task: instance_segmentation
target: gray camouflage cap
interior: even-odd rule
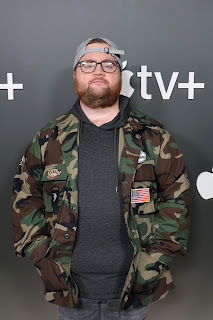
[[[78,62],[81,58],[81,57],[87,53],[94,52],[99,52],[108,53],[112,55],[118,62],[120,66],[121,70],[122,68],[122,62],[120,58],[116,55],[124,55],[124,50],[119,50],[115,43],[105,38],[98,38],[105,41],[111,48],[106,47],[102,48],[91,48],[87,49],[86,47],[89,42],[95,38],[89,38],[89,39],[81,43],[77,48],[74,60],[73,68],[75,71],[75,68]]]

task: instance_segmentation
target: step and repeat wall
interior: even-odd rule
[[[1,0],[0,13],[0,80],[1,132],[1,253],[0,280],[2,293],[1,312],[5,319],[28,320],[58,319],[56,306],[44,301],[43,285],[38,274],[30,261],[16,258],[14,254],[11,215],[12,180],[18,165],[28,144],[43,125],[57,116],[69,110],[77,97],[74,89],[72,66],[76,48],[79,43],[90,37],[105,37],[115,42],[121,49],[125,49],[122,94],[131,97],[131,107],[150,115],[165,125],[183,151],[192,190],[192,226],[187,257],[177,256],[170,265],[176,289],[174,294],[150,305],[148,320],[186,320],[211,319],[213,311],[212,276],[213,265],[212,246],[213,206],[213,172],[212,123],[213,115],[212,100],[213,96],[212,81],[213,70],[212,55],[213,46],[212,35],[213,22],[212,18],[213,4],[210,0],[186,0],[172,1],[110,0],[106,1],[94,0],[62,1],[48,0]]]

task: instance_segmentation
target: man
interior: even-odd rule
[[[148,304],[172,293],[174,287],[168,265],[177,251],[185,256],[190,223],[189,210],[189,184],[181,151],[163,125],[146,115],[136,110],[130,110],[129,99],[119,95],[121,88],[121,56],[124,52],[118,49],[113,42],[106,39],[94,38],[83,42],[77,49],[73,67],[75,87],[79,98],[69,112],[52,121],[40,130],[27,149],[14,180],[13,216],[15,247],[18,256],[26,256],[32,260],[44,283],[46,300],[58,305],[59,320],[76,319],[145,319]]]

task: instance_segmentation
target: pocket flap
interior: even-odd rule
[[[155,175],[153,163],[149,163],[152,161],[147,162],[147,163],[145,162],[139,165],[138,165],[135,176],[134,181],[155,181]]]
[[[65,164],[53,164],[46,166],[41,180],[41,181],[45,182],[46,181],[63,181],[67,180],[68,173]]]

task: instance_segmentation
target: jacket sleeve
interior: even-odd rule
[[[190,203],[189,182],[185,168],[182,152],[168,132],[163,128],[161,133],[160,146],[155,147],[155,153],[158,149],[159,155],[156,170],[156,178],[158,182],[157,186],[158,206],[153,227],[152,236],[149,238],[148,245],[143,253],[146,266],[146,270],[152,270],[157,278],[158,274],[163,270],[172,259],[177,252],[183,255],[186,255],[187,240],[188,240],[190,224]]]
[[[41,180],[44,166],[42,160],[40,142],[40,134],[38,133],[28,147],[24,155],[14,178],[14,184],[12,202],[12,215],[14,235],[14,244],[16,255],[21,257],[28,256],[34,263],[37,262],[44,257],[46,252],[49,250],[50,242],[50,236],[45,232],[46,222],[44,214],[43,193]]]

